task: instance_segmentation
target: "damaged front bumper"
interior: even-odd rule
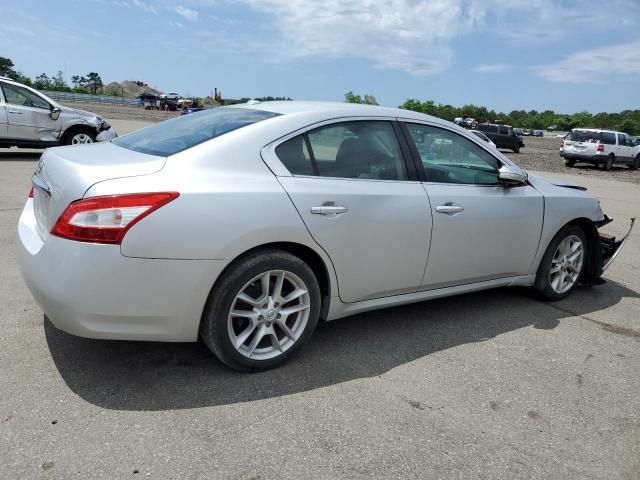
[[[110,126],[108,129],[103,130],[97,135],[96,140],[98,142],[107,142],[112,140],[119,136],[116,130],[116,129]]]
[[[627,241],[635,223],[635,218],[631,218],[629,229],[622,239],[617,240],[616,237],[605,233],[599,232],[602,260],[602,265],[601,274],[611,265],[622,249]],[[613,220],[605,215],[605,219],[596,225],[599,228],[611,222]]]

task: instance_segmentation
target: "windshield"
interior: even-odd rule
[[[121,147],[143,153],[160,156],[169,156],[177,153],[237,129],[281,115],[276,113],[250,109],[225,107],[210,109],[165,121],[114,140],[113,143]]]

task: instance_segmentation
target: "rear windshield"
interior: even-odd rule
[[[159,123],[114,140],[113,143],[121,147],[143,153],[160,156],[170,156],[204,142],[232,131],[279,115],[278,113],[242,108],[214,108],[182,116]]]
[[[578,142],[597,143],[601,143],[615,145],[616,143],[615,134],[608,132],[602,132],[583,130],[574,130],[567,136],[566,140]]]

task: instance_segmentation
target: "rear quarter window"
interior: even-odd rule
[[[265,120],[278,116],[281,114],[259,110],[240,108],[224,108],[210,109],[165,121],[113,140],[114,144],[124,148],[147,154],[159,156],[170,156],[234,130]]]

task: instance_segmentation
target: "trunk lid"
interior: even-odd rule
[[[61,214],[70,203],[83,197],[86,191],[97,182],[117,178],[130,177],[153,174],[162,169],[166,161],[166,157],[154,156],[125,149],[110,143],[72,146],[48,149],[43,154],[34,175],[34,209],[39,233],[43,239],[47,238],[53,226]]]

